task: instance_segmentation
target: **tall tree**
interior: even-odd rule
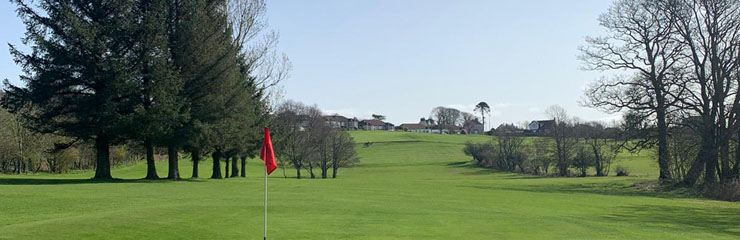
[[[235,127],[235,147],[241,160],[241,176],[246,177],[246,157],[255,156],[258,151],[262,128],[267,124],[269,109],[266,91],[288,77],[291,66],[289,60],[285,55],[279,56],[275,50],[279,35],[273,31],[265,31],[268,26],[266,19],[266,4],[264,0],[227,0],[227,9],[228,21],[232,29],[233,44],[239,52],[240,78],[241,86],[244,90],[243,94],[239,96],[239,108],[234,111],[238,113],[238,123]]]
[[[604,37],[587,38],[588,45],[581,48],[582,54],[580,58],[584,63],[586,69],[599,71],[612,70],[627,71],[631,74],[609,78],[604,78],[591,84],[586,91],[587,105],[611,112],[626,110],[639,111],[654,118],[656,122],[657,134],[651,134],[658,142],[659,181],[664,182],[672,180],[669,168],[670,159],[667,136],[668,125],[667,116],[669,109],[676,104],[686,85],[682,83],[683,79],[679,73],[680,56],[682,52],[682,45],[675,39],[676,33],[674,29],[675,19],[665,11],[667,1],[635,0],[618,0],[599,18],[600,25],[608,31]]]
[[[163,136],[171,136],[173,129],[179,128],[186,120],[187,115],[183,109],[183,101],[179,95],[183,85],[182,79],[176,76],[176,72],[169,60],[170,56],[167,31],[168,4],[166,0],[142,0],[137,2],[136,13],[138,17],[139,26],[134,33],[136,43],[132,60],[140,73],[137,79],[140,94],[138,99],[141,107],[137,109],[135,120],[138,126],[135,136],[143,141],[146,153],[147,171],[146,179],[158,179],[154,161],[154,145],[166,145]]]
[[[484,131],[488,131],[486,130],[485,129],[485,115],[489,113],[490,113],[491,108],[490,107],[486,102],[479,102],[475,107],[474,111],[480,113],[483,126],[484,126]]]
[[[225,139],[223,133],[228,130],[222,128],[223,124],[228,124],[229,116],[235,113],[228,112],[240,90],[239,81],[238,49],[234,46],[226,10],[226,1],[187,0],[185,1],[170,1],[169,28],[169,41],[172,63],[179,71],[179,75],[185,83],[179,96],[185,101],[189,120],[167,137],[167,148],[173,149],[167,152],[177,153],[180,147],[191,151],[191,155],[213,149],[213,155],[220,158],[226,156],[228,149],[224,149]],[[169,177],[177,178],[177,157],[171,157],[170,168],[174,174],[168,174]],[[220,178],[220,163],[214,159],[213,164],[214,173],[212,177]],[[194,165],[198,165],[199,161],[193,161]]]
[[[676,20],[675,28],[680,40],[685,46],[685,57],[690,66],[689,94],[681,102],[681,107],[692,115],[699,115],[701,120],[696,129],[702,140],[697,157],[682,182],[688,185],[695,184],[704,169],[704,183],[712,183],[716,181],[718,171],[720,179],[725,180],[737,175],[737,167],[730,166],[729,142],[731,138],[738,130],[738,113],[740,113],[740,93],[738,95],[740,64],[737,60],[740,53],[740,2],[731,0],[714,0],[710,1],[690,0],[672,0],[668,10]]]
[[[556,157],[556,166],[560,175],[565,176],[569,175],[569,169],[574,152],[578,144],[578,137],[575,133],[574,128],[574,121],[561,106],[553,105],[546,110],[546,114],[550,116],[555,121],[553,128],[549,134],[549,137],[553,139],[553,151]]]
[[[19,112],[21,108],[30,107],[32,111],[23,111],[23,117],[27,119],[34,130],[45,133],[53,133],[71,137],[77,140],[94,140],[97,153],[95,179],[111,179],[109,146],[122,140],[126,133],[130,132],[134,107],[138,105],[136,86],[134,82],[135,72],[127,58],[132,54],[133,44],[130,33],[134,27],[134,2],[129,0],[95,1],[40,1],[37,6],[31,6],[23,0],[15,0],[18,14],[26,26],[25,42],[33,46],[30,54],[22,52],[12,45],[11,52],[17,63],[22,64],[25,74],[20,77],[27,84],[23,87],[13,86],[6,80],[5,85],[8,90],[3,105],[15,112]]]
[[[310,135],[307,130],[308,114],[311,107],[299,102],[289,100],[280,104],[276,110],[275,117],[275,136],[274,141],[276,152],[278,159],[287,159],[296,171],[296,178],[301,179],[301,170],[308,167],[311,155],[316,150],[309,147],[311,143]]]
[[[344,131],[337,131],[332,135],[330,140],[332,177],[333,178],[337,178],[338,174],[338,170],[341,168],[350,167],[358,163],[360,159],[359,158],[355,150],[355,142],[348,132]]]
[[[596,176],[608,176],[612,161],[615,159],[620,149],[620,143],[617,139],[618,134],[614,131],[607,128],[601,122],[592,122],[581,125],[585,128],[582,134],[586,146],[590,151],[593,158],[592,164],[596,171]]]

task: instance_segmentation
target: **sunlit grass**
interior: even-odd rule
[[[638,191],[632,187],[633,183],[652,180],[657,172],[650,153],[621,154],[617,163],[631,169],[632,177],[549,178],[509,173],[499,173],[470,166],[468,157],[461,152],[465,141],[490,141],[487,136],[440,135],[393,132],[358,132],[351,133],[357,140],[361,163],[355,168],[340,170],[338,179],[293,179],[294,171],[286,168],[287,180],[279,168],[270,178],[270,239],[605,239],[736,239],[740,237],[740,204],[685,197],[675,194]],[[0,239],[259,239],[262,235],[262,166],[260,160],[250,159],[248,165],[248,179],[153,181],[138,180],[145,176],[145,164],[140,164],[114,169],[114,176],[123,180],[103,183],[89,181],[91,172],[57,175],[0,176]],[[181,176],[190,177],[191,169],[188,160],[181,160]],[[202,162],[200,177],[210,177],[210,161]],[[166,162],[158,162],[159,176],[166,176]],[[370,147],[364,147],[364,142],[371,142]]]

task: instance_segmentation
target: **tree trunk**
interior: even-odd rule
[[[222,177],[220,168],[220,164],[221,154],[220,150],[216,150],[212,153],[213,165],[212,170],[212,174],[211,178],[214,179],[221,179]]]
[[[662,97],[658,101],[657,117],[658,139],[658,153],[659,175],[659,179],[658,179],[660,183],[671,181],[670,162],[670,153],[668,149],[667,130],[666,116],[665,109]]]
[[[708,144],[707,150],[708,154],[704,155],[705,159],[705,168],[704,183],[712,184],[716,182],[716,174],[718,165],[716,147],[714,143],[714,139],[710,139]]]
[[[732,175],[733,175],[737,176],[740,172],[740,131],[737,132],[737,137],[735,145],[735,162],[732,169]]]
[[[695,160],[692,164],[683,180],[683,184],[690,186],[694,185],[696,183],[705,167],[705,163],[712,151],[710,140],[705,136],[701,136],[702,140],[701,141],[700,147]]]
[[[709,183],[707,184],[715,183],[716,181],[716,176],[718,164],[717,163],[717,159],[712,157],[708,157],[705,161],[705,168],[704,183]]]
[[[248,157],[244,156],[241,156],[241,177],[245,178],[246,176],[246,158]]]
[[[159,179],[156,169],[154,158],[154,148],[152,143],[150,139],[146,139],[144,142],[146,154],[147,170],[147,174],[145,178],[146,179]]]
[[[730,180],[733,176],[729,160],[730,156],[729,152],[730,150],[729,141],[730,135],[726,132],[722,132],[720,137],[719,146],[719,157],[720,163],[721,168],[719,172],[720,182],[724,183],[728,180]]]
[[[336,178],[337,176],[338,167],[333,167],[332,170],[333,170],[332,173],[332,178]]]
[[[112,179],[110,163],[109,152],[109,142],[107,136],[98,136],[95,141],[96,153],[96,163],[94,179]]]
[[[300,169],[302,168],[299,167],[295,167],[296,171],[296,177],[297,179],[301,179],[301,173]]]
[[[310,177],[311,179],[315,179],[315,175],[313,171],[313,166],[311,162],[309,160],[309,171]]]
[[[200,158],[200,153],[199,149],[196,148],[191,151],[192,164],[193,162],[192,174],[191,178],[196,179],[199,177],[199,167],[198,169]]]
[[[591,146],[594,154],[595,161],[595,165],[594,167],[596,171],[596,176],[600,176],[598,177],[604,176],[602,162],[603,164],[602,160],[603,160],[601,156],[600,151],[598,144],[592,144]],[[595,139],[593,140],[590,141],[599,141]]]
[[[229,165],[230,156],[225,156],[224,159],[225,163],[225,167],[224,178],[230,178],[230,163]]]
[[[321,166],[321,177],[322,179],[326,179],[328,174],[327,175],[328,169],[325,165],[323,166]]]
[[[235,155],[234,155],[231,160],[232,164],[232,170],[230,178],[238,177],[239,176],[238,161],[238,157]]]
[[[178,155],[177,148],[174,146],[170,145],[169,147],[168,145],[168,163],[169,169],[167,178],[170,179],[175,180],[180,179],[178,161]]]
[[[483,129],[483,133],[484,135],[486,131],[485,122],[485,115],[483,110],[481,107],[481,114]]]

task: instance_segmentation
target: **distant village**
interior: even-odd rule
[[[324,122],[334,128],[349,130],[388,131],[396,131],[425,133],[448,134],[491,134],[496,131],[505,131],[508,133],[520,133],[526,136],[531,136],[544,135],[550,132],[554,125],[554,120],[538,120],[530,122],[525,129],[509,124],[503,124],[496,128],[486,131],[483,124],[476,118],[465,121],[460,125],[451,125],[437,124],[434,119],[421,117],[418,123],[404,123],[397,125],[383,120],[385,117],[381,115],[373,115],[373,119],[360,120],[355,117],[350,118],[337,114],[323,116]]]

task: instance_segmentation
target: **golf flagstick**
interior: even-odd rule
[[[269,130],[266,126],[264,129],[264,138],[260,155],[260,158],[264,161],[265,165],[264,180],[264,232],[263,239],[266,240],[267,238],[267,184],[267,178],[270,173],[274,171],[277,167],[271,140],[270,137]]]
[[[264,223],[264,232],[263,239],[266,240],[267,240],[267,196],[267,166],[265,166],[264,179]]]

